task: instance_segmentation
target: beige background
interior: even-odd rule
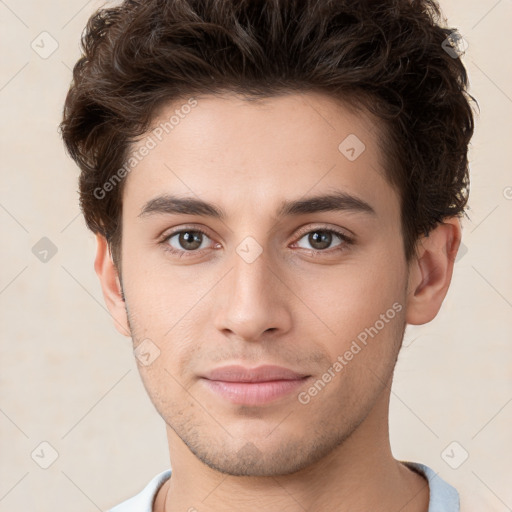
[[[0,512],[21,510],[82,512],[106,509],[132,495],[169,464],[164,427],[141,385],[128,340],[117,333],[105,308],[93,265],[95,242],[79,214],[76,188],[77,168],[65,154],[57,129],[73,65],[78,57],[78,39],[89,15],[103,3],[94,1],[47,2],[0,0],[0,38],[3,51],[0,72],[1,171],[0,214],[2,249],[0,259],[1,370],[0,375]],[[470,75],[472,94],[478,99],[481,110],[471,150],[471,219],[463,221],[463,250],[456,264],[452,285],[439,316],[427,326],[409,327],[395,374],[390,419],[393,450],[396,458],[426,463],[460,491],[464,511],[512,511],[512,428],[512,133],[511,0],[441,0],[451,26],[459,28],[469,46],[464,59]],[[58,252],[44,264],[31,251],[42,237],[50,238]],[[41,442],[49,442],[59,456],[46,471],[39,466],[51,461],[52,449]],[[456,470],[449,466],[461,461],[466,450],[470,456]],[[43,54],[51,50],[55,40],[59,47],[49,56]]]

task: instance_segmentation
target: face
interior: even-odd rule
[[[208,466],[232,475],[285,475],[307,467],[339,446],[371,414],[390,380],[404,331],[408,270],[404,257],[398,194],[385,179],[376,123],[322,94],[308,93],[275,97],[250,103],[234,95],[197,97],[192,108],[182,108],[186,101],[162,109],[147,136],[132,149],[151,148],[127,176],[123,192],[122,281],[130,329],[136,352],[146,354],[139,366],[144,385],[160,416],[191,451]],[[157,129],[178,110],[181,114],[168,134]],[[267,364],[283,368],[252,372]],[[243,369],[221,371],[232,364]]]

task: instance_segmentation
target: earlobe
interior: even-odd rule
[[[408,286],[407,307],[406,321],[408,324],[419,325],[427,323],[434,319],[438,312],[447,293],[451,281],[455,259],[461,240],[461,229],[458,217],[447,218],[443,223],[438,224],[428,235],[419,239],[417,247],[417,255],[411,264]]]
[[[118,273],[111,256],[107,241],[101,234],[96,234],[97,248],[96,256],[94,264],[94,268],[99,279],[106,305],[113,319],[117,330],[122,334],[131,337],[126,311],[124,299]]]

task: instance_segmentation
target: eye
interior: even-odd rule
[[[301,240],[305,240],[311,247],[303,247],[301,248],[312,250],[318,252],[332,252],[327,249],[332,249],[335,251],[340,251],[346,249],[346,246],[352,244],[352,239],[340,231],[330,229],[318,228],[309,231],[296,242],[297,245]],[[340,242],[332,246],[332,245],[337,239]]]
[[[212,246],[212,240],[203,229],[195,228],[185,228],[166,234],[159,243],[163,245],[165,251],[179,257],[185,257],[194,256],[200,253],[205,249]],[[315,254],[337,252],[345,250],[353,243],[352,239],[341,231],[321,227],[304,232],[300,239],[294,244]],[[304,239],[310,247],[302,247],[299,243]],[[222,246],[219,244],[215,244],[214,249]]]
[[[208,247],[206,240],[211,240],[203,230],[197,228],[189,229],[182,229],[166,235],[161,242],[166,250],[178,256],[186,256],[186,253],[195,253]]]

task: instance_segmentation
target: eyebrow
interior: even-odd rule
[[[333,193],[315,196],[303,199],[282,201],[277,213],[278,218],[286,216],[296,216],[321,212],[334,211],[344,211],[367,214],[375,217],[376,213],[372,206],[363,200],[346,192],[338,191]],[[180,197],[168,194],[164,194],[147,201],[141,210],[139,217],[143,217],[156,214],[181,214],[203,216],[221,220],[225,220],[227,216],[224,210],[211,203],[191,197]]]

